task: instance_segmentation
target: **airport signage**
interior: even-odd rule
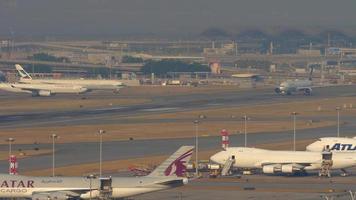
[[[2,181],[2,182],[0,187],[3,188],[34,188],[34,181],[32,180],[22,181],[24,180],[6,180]]]

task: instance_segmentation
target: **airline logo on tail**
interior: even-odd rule
[[[175,175],[179,177],[185,176],[184,175],[186,171],[186,166],[190,159],[192,155],[193,151],[193,149],[189,151],[182,155],[169,165],[169,167],[165,170],[164,174],[167,176]]]
[[[194,146],[182,146],[173,154],[166,160],[153,171],[149,176],[157,177],[166,176],[175,176],[180,177],[184,176],[184,175],[186,171],[186,167],[192,155],[194,150]]]
[[[27,79],[31,80],[32,78],[22,67],[21,65],[17,64],[15,64],[15,67],[19,74],[22,79]]]

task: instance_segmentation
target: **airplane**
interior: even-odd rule
[[[230,160],[232,160],[232,167],[237,168],[261,169],[263,173],[269,174],[284,173],[288,174],[303,173],[312,170],[320,170],[322,166],[322,152],[294,151],[278,151],[244,147],[230,147],[211,156],[210,160],[215,163],[219,164],[223,166]],[[332,152],[332,159],[333,163],[330,169],[340,169],[340,170],[356,166],[356,153],[346,153]]]
[[[195,146],[182,146],[173,154],[159,166],[147,176],[139,177],[102,177],[97,179],[93,176],[83,177],[35,177],[16,175],[0,174],[0,198],[29,198],[33,200],[56,200],[79,199],[93,199],[104,198],[108,199],[125,198],[142,194],[164,190],[182,186],[188,183],[188,179],[184,177],[187,164],[192,155]]]
[[[356,137],[352,138],[342,137],[325,137],[319,139],[313,143],[307,146],[306,149],[308,151],[313,151],[320,152],[324,150],[326,148],[333,152],[335,151],[338,152],[356,152]]]
[[[39,84],[41,83],[33,84],[12,83],[0,83],[0,90],[3,90],[11,92],[24,93],[31,93],[33,97],[38,96],[44,97],[52,96],[56,94],[80,94],[84,93],[88,91],[88,89],[80,86],[70,85],[63,85]]]
[[[82,86],[80,87],[86,88],[90,91],[91,90],[113,90],[118,91],[125,86],[122,82],[114,80],[100,80],[78,79],[34,79],[25,71],[21,65],[15,63],[15,67],[18,72],[20,76],[20,78],[19,82],[21,83],[42,84],[56,84]]]
[[[304,80],[291,80],[283,81],[279,86],[275,88],[275,92],[278,94],[285,95],[290,95],[294,93],[301,92],[303,92],[305,96],[309,96],[312,95],[312,89],[313,85],[312,80],[313,67],[311,67],[309,78]]]

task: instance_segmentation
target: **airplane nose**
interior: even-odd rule
[[[307,146],[306,145],[306,150],[309,151],[318,151],[317,145],[315,144],[311,144]]]
[[[219,164],[219,161],[218,156],[219,155],[215,154],[214,155],[210,157],[210,160],[211,162]]]

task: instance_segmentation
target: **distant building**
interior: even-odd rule
[[[320,56],[321,54],[320,50],[316,50],[302,49],[298,49],[297,52],[298,55],[309,56]]]
[[[211,48],[204,48],[203,51],[205,55],[232,55],[236,54],[237,48],[237,44],[234,42],[231,43],[223,44],[221,48],[215,48],[215,44],[214,46],[213,44]]]
[[[218,62],[213,62],[209,64],[211,71],[212,74],[221,74],[221,64]]]
[[[276,72],[276,65],[275,64],[271,64],[270,67],[270,69],[269,69],[271,73]]]
[[[327,54],[332,55],[340,55],[345,56],[352,55],[356,55],[356,48],[343,48],[331,47],[327,49]]]

